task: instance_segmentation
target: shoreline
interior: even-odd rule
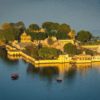
[[[18,50],[15,48],[8,45],[6,45],[7,54],[8,58],[13,60],[18,59],[22,59],[26,61],[27,62],[34,64],[34,65],[39,64],[47,64],[62,63],[73,63],[71,64],[76,63],[74,64],[83,63],[87,63],[100,62],[100,55],[97,55],[93,56],[84,54],[76,55],[72,57],[70,57],[67,55],[61,55],[56,59],[50,60],[44,59],[46,60],[37,60],[28,55],[24,53],[20,50]]]

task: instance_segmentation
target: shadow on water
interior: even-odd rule
[[[5,48],[1,47],[0,48],[0,58],[2,59],[6,59],[7,55],[7,52]]]
[[[64,78],[66,79],[67,78],[69,80],[71,80],[75,77],[77,69],[76,71],[76,65],[72,65],[69,69],[69,70],[65,72]]]
[[[2,61],[5,61],[3,62],[9,65],[14,65],[19,63],[19,60],[13,60],[13,61],[9,59],[8,60],[7,53],[7,52],[5,48],[1,48],[0,46],[0,59],[2,59]]]
[[[39,76],[40,79],[45,80],[45,79],[49,81],[50,82],[51,80],[52,82],[54,78],[55,81],[57,77],[60,77],[58,76],[64,74],[62,75],[64,76],[63,79],[66,80],[67,80],[71,82],[71,80],[72,82],[74,78],[75,80],[76,73],[77,69],[76,71],[76,66],[75,65],[70,67],[69,66],[65,66],[63,67],[65,68],[63,72],[58,69],[64,66],[63,65],[62,66],[60,65],[59,67],[55,66],[50,67],[52,66],[44,66],[46,67],[41,66],[36,68],[36,67],[30,64],[29,64],[27,68],[27,72],[30,76],[34,78],[35,75]],[[66,70],[67,67],[68,70]],[[61,71],[61,74],[60,73]]]
[[[77,72],[76,65],[71,65],[71,66],[68,71],[65,72],[64,77],[64,83],[69,84],[71,84],[69,85],[73,84],[76,78]]]
[[[33,77],[35,76],[33,75],[38,75],[40,79],[45,80],[45,79],[49,81],[52,81],[58,73],[58,71],[57,67],[53,67],[49,66],[45,67],[40,66],[42,67],[37,67],[37,68],[34,66],[30,64],[29,64],[27,68],[27,73]]]

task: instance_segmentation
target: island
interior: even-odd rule
[[[17,60],[22,59],[29,63],[38,67],[41,64],[45,65],[46,64],[56,64],[60,63],[81,64],[97,62],[100,62],[100,37],[92,36],[94,35],[90,32],[86,30],[80,30],[80,31],[76,33],[76,31],[69,26],[71,25],[65,24],[66,23],[61,24],[54,22],[44,22],[41,27],[39,25],[31,23],[28,27],[27,29],[22,21],[20,21],[16,23],[5,23],[1,26],[0,31],[0,47],[4,47],[6,50],[8,59],[13,60]]]

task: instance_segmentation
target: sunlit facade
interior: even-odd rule
[[[20,40],[20,42],[23,43],[27,43],[31,42],[31,36],[27,35],[25,32],[21,35]]]

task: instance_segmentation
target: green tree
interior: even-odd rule
[[[18,39],[22,33],[26,30],[26,26],[25,26],[24,22],[20,21],[16,23],[15,24],[16,29],[20,30],[19,31],[18,36]]]
[[[63,33],[67,33],[71,31],[71,29],[69,25],[64,23],[60,25],[59,23],[51,22],[44,22],[42,25],[43,28],[45,28],[47,32],[53,32],[58,33],[56,32]]]
[[[3,30],[0,30],[0,40],[5,42],[5,38],[3,32],[4,34]]]
[[[27,30],[26,32],[31,36],[33,40],[43,40],[48,37],[47,33],[42,33],[44,34],[40,33],[34,33]]]
[[[66,44],[64,46],[64,52],[70,55],[74,55],[78,53],[79,53],[79,51],[76,47],[76,46],[70,43]]]
[[[61,51],[57,49],[53,48],[44,47],[40,49],[39,49],[38,53],[40,58],[43,59],[54,59],[58,57],[59,55],[60,53],[61,55]]]
[[[31,24],[30,23],[29,28],[30,31],[35,30],[39,30],[41,28],[36,24]]]
[[[4,40],[4,41],[9,42],[7,41],[12,41],[16,39],[17,39],[17,35],[19,32],[20,31],[16,28],[14,23],[4,23],[2,26],[2,36]]]
[[[66,33],[66,34],[70,32],[71,30],[70,26],[67,24],[64,23],[60,25],[58,31],[60,33]]]
[[[82,30],[78,32],[76,38],[78,41],[82,42],[86,42],[90,40],[91,40],[92,36],[92,34],[88,31],[87,31]]]
[[[58,33],[60,32],[56,33],[57,40],[58,39],[67,39],[68,37],[67,33]]]
[[[44,27],[48,35],[49,36],[55,36],[59,39],[64,39],[68,38],[68,34],[71,30],[71,29],[69,25],[64,23],[62,24],[57,23],[53,22],[44,22],[42,25],[43,29]]]
[[[26,28],[24,22],[20,21],[19,20],[16,24],[15,22],[16,27],[23,30],[23,32]]]
[[[12,29],[8,29],[10,30],[4,30],[4,34],[3,32],[4,36],[4,38],[6,42],[13,41],[15,40],[15,34],[14,34]]]
[[[38,59],[38,48],[31,45],[27,46],[26,45],[24,52],[32,57],[36,59]]]
[[[45,22],[41,25],[43,26],[41,27],[45,29],[47,34],[49,35],[47,36],[56,36],[56,34],[58,31],[59,27],[59,23],[51,22]]]
[[[48,32],[52,32],[50,31],[54,30],[54,23],[52,22],[45,22],[42,24],[42,28],[43,28]]]
[[[15,39],[19,40],[20,36],[23,32],[25,30],[25,26],[23,22],[20,21],[16,23],[5,23],[2,25],[3,37],[6,41],[11,41]]]

